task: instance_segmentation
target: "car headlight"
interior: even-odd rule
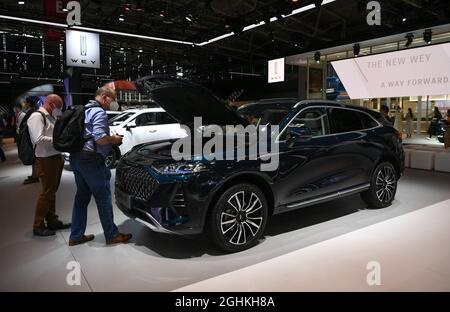
[[[168,175],[180,175],[197,173],[199,172],[206,171],[207,169],[206,165],[199,163],[177,163],[173,164],[158,166],[154,166],[154,168],[158,173]]]

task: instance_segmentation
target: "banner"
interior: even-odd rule
[[[95,33],[75,31],[71,30],[66,30],[66,66],[80,67],[93,68],[100,68],[100,43],[99,34]]]
[[[394,97],[412,96],[435,95],[448,94],[450,90],[450,43],[430,46],[356,58],[331,62],[334,68],[343,84],[351,99]]]

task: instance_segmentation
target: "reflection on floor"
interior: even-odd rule
[[[430,140],[428,135],[421,134],[419,135],[415,135],[411,138],[404,138],[403,141],[404,144],[409,144],[426,145],[438,147],[442,147],[444,150],[444,144],[439,142],[437,138],[438,137],[433,136]]]
[[[237,292],[255,291],[260,292],[287,291],[434,291],[450,291],[450,230],[449,226],[450,216],[450,199],[431,206],[351,232],[257,264],[176,290],[184,292],[214,291]]]
[[[264,240],[252,249],[236,254],[223,254],[214,249],[203,236],[188,239],[153,233],[136,221],[127,219],[118,209],[114,210],[116,222],[123,231],[131,232],[134,236],[130,244],[106,247],[95,204],[91,202],[88,217],[89,223],[87,233],[97,234],[95,240],[88,244],[69,248],[67,244],[69,232],[65,231],[52,238],[36,238],[32,236],[31,226],[33,218],[35,200],[40,188],[39,184],[22,185],[23,179],[31,173],[31,168],[22,166],[17,159],[15,147],[11,144],[4,146],[8,161],[0,164],[0,236],[0,291],[171,291],[241,269],[294,252],[299,252],[344,235],[387,220],[394,222],[399,217],[420,209],[449,199],[450,174],[407,170],[399,185],[397,199],[390,208],[378,210],[368,210],[358,196],[354,196],[276,216],[269,220]],[[58,212],[62,220],[70,221],[72,204],[75,188],[73,174],[65,170],[57,197]],[[347,271],[361,270],[359,263],[348,254],[352,250],[358,250],[359,246],[355,241],[354,249],[350,243],[345,254],[332,244],[327,252],[334,252],[334,256],[346,260]],[[69,286],[66,279],[70,270],[66,268],[71,261],[79,261],[82,273],[80,286]],[[383,282],[385,286],[389,274],[397,269],[398,263],[386,264],[382,255],[371,257],[382,262]],[[444,254],[439,261],[431,257],[427,261],[428,268],[437,272],[450,261],[450,256]],[[319,279],[309,285],[311,290],[330,289],[342,290],[342,285],[330,285],[327,279]],[[396,286],[409,291],[409,279],[399,279]],[[422,253],[425,247],[417,245],[407,252]],[[437,246],[441,241],[427,241],[428,247]],[[303,262],[303,268],[316,268],[309,262]],[[331,265],[326,274],[338,274]],[[410,231],[420,233],[418,226],[411,226]],[[449,222],[444,214],[437,222]],[[427,276],[419,276],[426,281]],[[354,283],[347,286],[353,289]],[[380,245],[385,242],[377,240]],[[345,286],[345,280],[340,282]]]

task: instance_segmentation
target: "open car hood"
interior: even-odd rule
[[[202,117],[203,125],[213,124],[222,125],[236,125],[238,124],[247,125],[249,122],[241,117],[222,100],[218,98],[208,89],[198,84],[188,81],[171,77],[148,76],[135,81],[136,86],[140,93],[148,95],[170,115],[179,122],[188,125],[192,125],[195,117]]]

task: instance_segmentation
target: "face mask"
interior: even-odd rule
[[[55,119],[59,118],[62,114],[62,110],[58,108],[54,107],[52,111],[52,115]]]
[[[112,101],[109,106],[109,110],[114,111],[118,111],[120,107],[118,103],[116,102],[118,101]]]

